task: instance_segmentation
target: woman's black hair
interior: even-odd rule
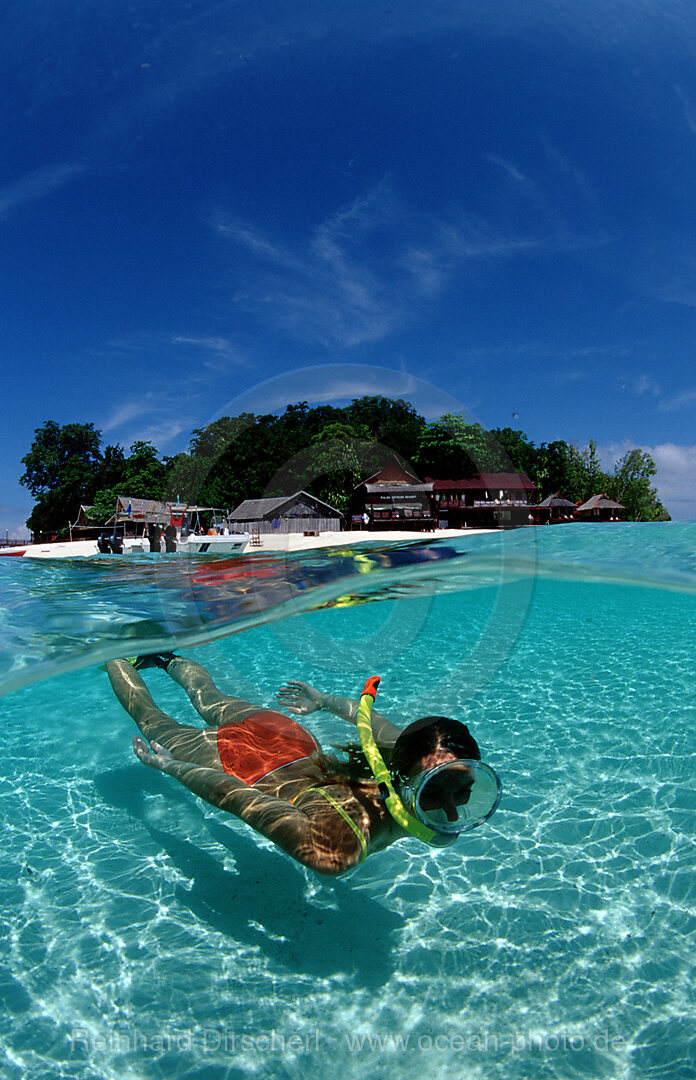
[[[478,745],[465,724],[447,717],[431,716],[419,719],[402,730],[393,747],[380,747],[380,752],[392,776],[397,780],[405,780],[417,767],[421,760],[437,750],[447,750],[459,758],[481,760],[481,754]],[[325,772],[324,782],[343,783],[350,779],[357,785],[374,782],[373,774],[360,745],[352,744],[335,747],[348,755],[348,762],[339,762],[334,755],[314,754],[313,759]]]
[[[477,742],[470,733],[468,727],[460,722],[446,717],[431,716],[417,720],[402,731],[395,742],[389,761],[389,770],[395,779],[404,780],[412,773],[422,759],[439,750],[447,750],[459,758],[481,760],[481,755]]]

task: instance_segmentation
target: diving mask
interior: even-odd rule
[[[357,717],[357,725],[362,748],[379,787],[379,791],[390,814],[405,830],[424,842],[439,847],[452,843],[460,832],[472,829],[490,817],[499,804],[502,791],[500,780],[493,769],[482,762],[469,759],[458,759],[424,771],[408,782],[396,786],[378,749],[371,729],[371,713],[380,679],[376,676],[368,679],[360,699]]]
[[[472,759],[456,759],[424,771],[409,781],[396,785],[399,795],[407,810],[419,821],[437,834],[454,837],[460,833],[472,830],[489,818],[498,807],[502,792],[501,782],[497,774],[488,764]]]

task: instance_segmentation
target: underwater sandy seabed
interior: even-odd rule
[[[3,698],[5,746],[0,805],[4,843],[0,872],[2,1077],[162,1077],[211,1078],[362,1076],[466,1078],[687,1078],[696,1075],[694,984],[696,925],[694,775],[696,596],[601,583],[538,581],[529,593],[520,632],[497,625],[507,653],[500,667],[471,648],[494,620],[495,590],[378,603],[288,618],[188,652],[211,669],[220,684],[272,706],[274,689],[289,676],[338,692],[357,694],[367,674],[383,675],[378,709],[404,722],[426,707],[467,721],[505,786],[501,809],[489,823],[444,852],[405,839],[337,882],[319,878],[166,777],[142,768],[130,754],[133,724],[114,700],[105,674],[93,667],[34,685]],[[145,673],[158,704],[184,721],[196,717],[183,694],[161,671]],[[325,745],[346,738],[341,721],[318,713],[307,722]]]

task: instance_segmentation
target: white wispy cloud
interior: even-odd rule
[[[656,397],[660,395],[662,391],[661,385],[650,376],[644,373],[635,380],[632,386],[633,392],[640,396],[648,394]]]
[[[132,421],[150,413],[152,409],[152,404],[140,395],[137,399],[120,403],[115,406],[110,414],[100,423],[100,429],[106,433],[123,428]]]
[[[352,345],[383,338],[400,320],[405,312],[388,275],[371,268],[364,244],[366,235],[385,225],[384,204],[378,209],[379,197],[374,197],[353,205],[350,209],[321,224],[301,251],[293,252],[284,245],[273,241],[251,226],[226,218],[218,222],[218,231],[252,256],[254,267],[244,267],[244,289],[234,297],[239,304],[262,313],[295,336],[327,344]]]
[[[485,155],[486,159],[503,171],[507,177],[519,185],[528,189],[532,189],[536,186],[529,176],[524,174],[518,166],[498,155],[489,153]]]
[[[0,190],[0,218],[9,216],[13,211],[30,202],[37,201],[69,183],[72,179],[84,171],[84,166],[77,164],[65,164],[47,166],[47,167],[37,170],[6,186]]]
[[[196,424],[199,403],[195,389],[187,380],[170,378],[166,386],[132,391],[129,397],[113,403],[111,411],[97,422],[96,426],[105,434],[127,447],[136,441],[150,441],[162,452],[183,432],[190,432]]]
[[[331,346],[347,347],[380,340],[407,324],[421,304],[446,288],[466,261],[505,259],[548,243],[548,239],[501,233],[482,220],[455,211],[447,221],[406,208],[384,181],[355,202],[318,224],[305,242],[293,245],[273,239],[251,224],[221,213],[212,220],[217,233],[236,246],[236,272],[244,283],[233,299],[298,338]]]
[[[587,371],[574,368],[564,370],[560,369],[554,370],[551,374],[553,381],[560,384],[575,383],[587,377]]]
[[[173,344],[191,348],[202,354],[201,362],[208,367],[218,371],[227,369],[231,366],[248,366],[248,360],[236,346],[227,338],[219,336],[204,336],[176,335],[171,339]]]
[[[546,379],[551,382],[562,385],[596,377],[597,368],[616,367],[631,351],[627,345],[599,345],[591,344],[560,348],[556,339],[551,341],[524,339],[515,343],[462,350],[462,355],[474,362],[506,362],[513,365],[530,362],[546,368]]]
[[[181,381],[169,384],[166,391],[144,390],[116,403],[108,416],[97,422],[97,427],[127,447],[136,440],[150,441],[160,450],[172,452],[171,445],[183,434],[204,426],[221,416],[230,416],[248,412],[259,414],[283,411],[289,403],[299,402],[344,404],[362,396],[379,395],[408,400],[428,420],[449,412],[468,412],[462,402],[428,381],[405,371],[364,364],[323,364],[286,371],[256,384],[223,403],[211,414],[204,415],[201,400],[196,401],[183,393]]]
[[[547,139],[542,137],[541,144],[545,155],[553,170],[552,180],[562,181],[567,188],[579,195],[585,200],[594,203],[596,199],[596,194],[582,169],[564,153],[550,143]]]
[[[117,370],[123,374],[122,384],[130,389],[122,395],[113,395],[102,417],[97,418],[96,425],[105,435],[127,447],[135,441],[150,441],[161,451],[172,452],[172,445],[183,434],[188,434],[201,423],[201,419],[210,409],[212,401],[220,398],[237,381],[240,368],[249,366],[250,362],[229,337],[191,332],[147,332],[108,342],[92,354],[106,370]]]
[[[526,147],[523,166],[511,157],[498,153],[486,153],[483,158],[496,169],[491,174],[492,189],[499,188],[497,204],[499,212],[504,205],[508,206],[512,220],[525,220],[530,232],[545,239],[545,246],[560,251],[578,252],[606,248],[612,240],[601,212],[600,202],[580,167],[540,135],[535,145]]]
[[[196,422],[194,417],[188,415],[186,418],[166,417],[155,419],[132,431],[128,440],[131,444],[136,441],[150,442],[160,451],[167,450],[172,442],[184,433],[190,434]]]
[[[160,392],[145,391],[132,398],[116,403],[109,414],[96,424],[99,429],[127,447],[137,441],[151,441],[159,450],[164,450],[183,432],[189,433],[196,424],[195,412],[189,399],[183,395],[181,386]]]
[[[91,352],[100,363],[111,363],[135,369],[147,362],[150,368],[155,361],[159,370],[162,365],[169,373],[169,379],[173,372],[181,373],[183,365],[188,386],[203,386],[214,382],[219,374],[247,365],[249,361],[245,354],[226,336],[192,333],[147,332],[108,342]],[[188,351],[191,362],[185,367]]]
[[[660,401],[659,406],[660,411],[676,411],[690,409],[696,405],[696,389],[687,389]]]

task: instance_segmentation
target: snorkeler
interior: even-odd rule
[[[301,716],[326,710],[357,726],[361,744],[345,747],[347,761],[323,753],[315,737],[298,722],[281,713],[221,693],[204,667],[187,658],[163,654],[138,658],[137,663],[116,659],[105,666],[117,698],[135,721],[143,737],[133,737],[134,753],[143,764],[164,772],[213,805],[234,814],[302,864],[322,874],[336,876],[359,864],[367,856],[410,834],[434,846],[445,846],[492,815],[500,800],[500,783],[494,771],[480,761],[479,747],[464,724],[442,717],[424,717],[402,730],[372,709],[379,678],[369,679],[359,702],[323,693],[302,682],[288,681],[275,695],[288,710]],[[136,668],[161,667],[186,693],[207,726],[205,730],[179,723],[158,708]]]

